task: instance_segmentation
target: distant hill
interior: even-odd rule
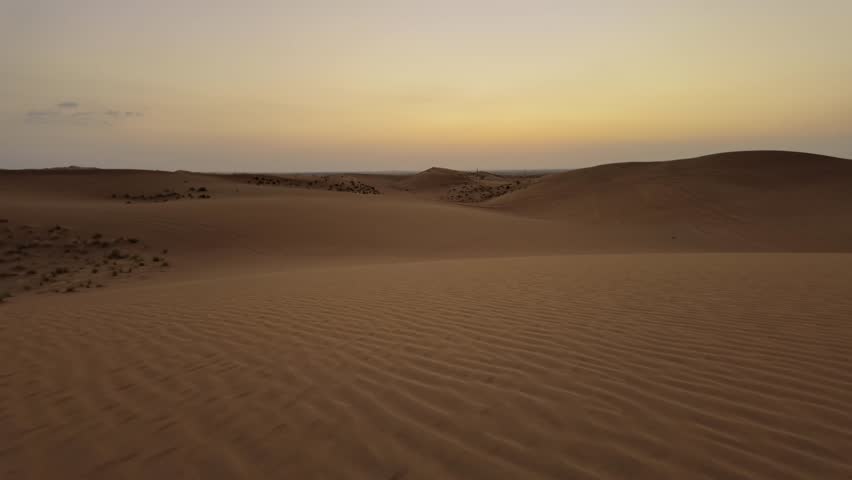
[[[445,189],[452,186],[467,183],[470,179],[470,173],[445,168],[433,167],[426,170],[399,181],[398,184],[401,188],[412,191],[425,191],[439,189]]]
[[[47,168],[46,170],[60,171],[65,170],[71,171],[88,170],[98,170],[98,167],[87,167],[83,166],[69,165],[71,166],[57,167]]]
[[[758,218],[785,218],[800,216],[852,214],[852,161],[813,154],[775,151],[754,151],[724,153],[688,159],[660,162],[609,164],[550,175],[524,189],[490,200],[487,205],[529,215],[599,222],[639,223],[680,221],[687,222],[712,221],[747,221]]]

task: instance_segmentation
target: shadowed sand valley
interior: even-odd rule
[[[68,169],[0,172],[0,294],[7,293],[0,308],[0,478],[347,478],[382,479],[484,478],[658,478],[843,479],[852,475],[852,161],[796,152],[732,152],[671,162],[615,164],[532,177],[434,168],[412,175],[347,174],[275,175]]]

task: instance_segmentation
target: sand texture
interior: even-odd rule
[[[65,170],[0,173],[0,292],[12,293],[0,306],[0,478],[41,479],[91,478],[620,479],[852,479],[852,161],[800,154],[753,151],[663,163],[613,165],[530,178],[434,169],[415,175],[209,175],[184,172]]]

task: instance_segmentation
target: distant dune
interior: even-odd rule
[[[450,169],[437,167],[433,167],[426,170],[402,179],[397,183],[397,187],[407,191],[411,191],[422,194],[427,193],[437,194],[438,196],[445,195],[450,187],[463,184],[469,182],[469,177],[467,173]]]
[[[848,213],[852,204],[852,161],[804,153],[755,151],[719,154],[690,159],[660,162],[610,164],[546,176],[529,188],[492,200],[489,204],[522,213],[586,220],[660,221],[708,215],[713,212],[735,216],[782,216],[819,213],[829,208],[829,213]]]
[[[416,174],[404,177],[395,183],[393,187],[428,198],[464,203],[478,203],[527,186],[533,177],[525,176],[499,175],[483,171],[469,172],[433,167]]]
[[[0,171],[0,478],[113,478],[602,479],[719,478],[840,480],[852,478],[852,300],[852,161],[791,152],[739,152],[666,162],[617,164],[532,177],[433,168],[417,174],[236,175],[118,170]]]
[[[852,215],[852,161],[816,155],[790,152],[756,151],[718,154],[697,158],[663,162],[612,164],[549,175],[527,188],[491,200],[486,204],[499,210],[531,217],[557,219],[583,225],[626,225],[665,228],[686,233],[693,230],[726,230],[742,239],[745,244],[751,241],[768,246],[792,249],[810,248],[847,249],[852,242],[852,223],[841,220]]]

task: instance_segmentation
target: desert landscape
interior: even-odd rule
[[[77,168],[0,171],[0,478],[103,478],[622,479],[849,479],[852,471],[852,160],[788,151],[740,151],[672,161],[616,163],[543,174],[524,175],[434,167],[418,173],[229,174]]]

